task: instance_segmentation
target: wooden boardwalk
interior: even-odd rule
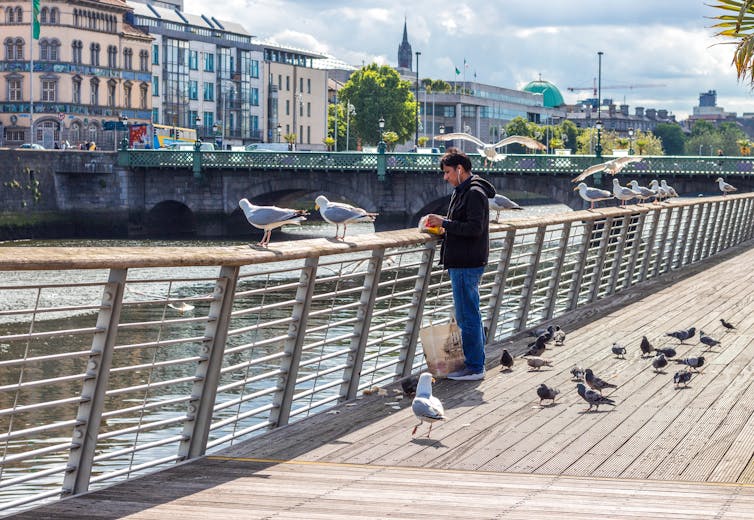
[[[17,515],[21,518],[243,519],[256,518],[553,518],[688,518],[754,519],[754,268],[754,249],[740,248],[721,258],[664,277],[582,311],[561,325],[569,332],[565,345],[548,349],[543,356],[553,361],[553,367],[531,372],[519,358],[511,372],[501,372],[497,362],[500,347],[491,350],[487,378],[478,382],[439,381],[433,391],[444,403],[448,420],[433,427],[431,439],[424,424],[414,439],[410,434],[415,422],[408,399],[393,387],[345,404],[332,411],[276,430],[217,454],[163,472]],[[645,334],[656,347],[675,347],[679,357],[704,355],[707,362],[686,388],[675,389],[671,379],[680,366],[672,363],[661,373],[654,373],[650,359],[640,358],[639,342]],[[617,405],[587,413],[569,372],[574,365],[592,368],[597,375],[618,385],[610,394]],[[722,341],[722,347],[705,352],[696,335],[685,346],[664,333],[693,326]],[[541,381],[562,391],[554,405],[540,406],[534,390]],[[617,359],[609,349],[615,340],[628,348],[626,359]],[[520,353],[528,338],[520,338],[503,346]],[[718,318],[735,323],[737,330],[726,334]]]

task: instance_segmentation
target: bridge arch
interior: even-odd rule
[[[185,204],[181,202],[173,200],[164,200],[154,205],[146,214],[143,223],[143,230],[148,236],[169,237],[190,237],[196,235],[197,227],[194,212]]]

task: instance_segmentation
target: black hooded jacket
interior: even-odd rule
[[[455,188],[450,201],[447,217],[443,224],[445,231],[443,243],[441,247],[440,263],[446,268],[459,268],[480,267],[487,264],[489,253],[489,198],[494,196],[496,192],[494,187],[491,183],[477,175],[474,175]]]

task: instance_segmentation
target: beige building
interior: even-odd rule
[[[115,145],[117,131],[105,128],[120,120],[132,123],[149,122],[151,117],[151,36],[125,22],[131,10],[123,0],[79,0],[59,1],[41,0],[39,19],[41,25],[39,39],[32,40],[31,2],[20,0],[0,0],[0,37],[3,42],[3,59],[0,63],[0,145],[12,147],[33,141],[51,149],[67,142],[74,146],[87,141],[95,141],[100,148],[112,149]],[[30,75],[31,63],[33,57],[33,71]]]

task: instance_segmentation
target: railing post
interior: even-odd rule
[[[209,308],[208,321],[205,327],[205,338],[199,355],[200,359],[195,370],[195,379],[188,404],[187,418],[183,428],[183,439],[179,446],[179,456],[184,460],[201,456],[205,453],[214,411],[214,407],[223,359],[239,271],[239,267],[223,266],[214,289],[213,300]]]
[[[745,224],[743,231],[743,234],[740,241],[743,242],[750,239],[752,236],[752,229],[754,229],[754,215],[752,215],[752,208],[754,208],[754,201],[752,201],[752,198],[747,198],[744,208],[744,213],[742,217],[742,220]]]
[[[282,381],[278,391],[273,395],[273,408],[270,413],[270,423],[275,427],[283,426],[288,423],[290,415],[302,353],[311,302],[313,296],[319,257],[308,257],[302,270],[292,312],[292,321],[289,326],[288,335],[284,349],[284,356],[281,362]]]
[[[562,228],[553,269],[548,286],[546,300],[545,320],[551,319],[554,315],[555,309],[557,302],[558,290],[569,241],[571,226],[571,222],[565,222]]]
[[[588,300],[589,302],[594,301],[599,297],[600,283],[608,245],[609,245],[614,218],[612,216],[606,218],[601,232],[602,235],[600,244],[594,264]]]
[[[484,326],[487,333],[488,343],[490,337],[495,337],[499,319],[505,287],[516,230],[514,229],[508,229],[504,237],[495,277],[491,291],[489,301],[489,307]]]
[[[654,209],[652,212],[652,221],[648,239],[645,243],[644,253],[642,260],[641,268],[638,282],[644,282],[647,278],[650,264],[652,260],[654,251],[654,245],[656,242],[657,230],[659,223],[660,210]]]
[[[637,220],[635,224],[633,222],[633,216],[631,217],[629,226],[634,226],[631,248],[629,255],[629,259],[626,270],[625,277],[623,281],[622,288],[625,289],[631,286],[633,282],[634,271],[637,261],[643,238],[643,231],[646,215],[646,213],[641,213],[636,216]]]
[[[357,320],[354,326],[347,365],[344,371],[343,380],[340,391],[341,401],[353,399],[357,396],[362,366],[366,348],[375,301],[379,287],[379,283],[385,249],[381,247],[372,251],[372,256],[369,261],[357,313]]]
[[[703,240],[700,253],[700,260],[708,257],[713,239],[713,233],[716,220],[719,216],[720,211],[720,207],[719,203],[709,204],[709,210],[703,223],[701,231]],[[714,209],[714,219],[712,215]]]
[[[399,361],[396,365],[396,377],[401,378],[409,376],[413,370],[413,364],[416,354],[416,347],[422,322],[426,297],[432,273],[432,266],[438,241],[433,240],[424,244],[424,249],[422,253],[421,263],[418,270],[412,298],[412,304],[407,320],[402,347],[400,352]]]
[[[658,249],[654,266],[653,265],[652,277],[655,278],[659,275],[665,253],[668,248],[667,238],[671,221],[673,214],[673,209],[672,207],[665,210],[659,210],[658,216],[664,214],[665,220],[664,220],[660,236],[658,242]],[[671,258],[672,260],[672,253]]]
[[[680,242],[678,246],[678,259],[674,266],[677,268],[683,266],[685,257],[687,253],[687,247],[689,240],[690,232],[692,228],[693,220],[697,207],[696,205],[684,207],[679,217],[679,222],[681,221],[685,222],[684,230],[683,234],[677,235],[677,238]]]
[[[680,233],[683,222],[684,208],[680,207],[676,212],[674,207],[671,209],[676,217],[676,224],[673,229],[672,233],[672,237],[669,241],[670,244],[666,266],[663,272],[668,272],[674,268],[674,260],[679,241],[680,241]]]
[[[87,364],[80,402],[76,418],[76,424],[73,431],[71,449],[62,488],[62,495],[76,495],[87,491],[89,484],[105,400],[114,348],[116,342],[127,273],[127,269],[112,269],[109,274],[108,281],[104,288],[101,306],[96,323],[98,331],[94,335],[91,349]]]
[[[737,199],[733,219],[734,220],[732,233],[729,236],[728,247],[731,247],[741,243],[743,235],[744,222],[743,218],[745,213],[746,199]]]
[[[622,218],[623,222],[620,235],[618,239],[618,243],[613,258],[613,262],[608,283],[607,295],[611,295],[615,292],[617,285],[617,281],[621,266],[628,232],[631,218],[631,215],[627,215]]]
[[[587,260],[588,253],[594,229],[594,220],[589,220],[585,225],[583,242],[574,266],[573,276],[571,281],[571,285],[568,296],[567,311],[573,311],[578,305],[581,283],[583,277],[583,273]]]
[[[739,208],[740,199],[735,199],[728,204],[729,206],[727,213],[724,229],[725,230],[723,243],[722,241],[720,248],[722,250],[731,247],[731,243],[735,234],[735,222],[733,226],[731,224],[736,218]]]
[[[730,208],[728,200],[723,201],[718,203],[718,212],[717,212],[713,228],[714,228],[712,240],[710,246],[709,255],[712,256],[718,252],[722,247],[723,243],[722,236],[724,232],[725,226],[729,218]]]
[[[517,318],[513,325],[514,329],[520,331],[526,329],[526,325],[531,304],[531,300],[536,280],[538,267],[542,249],[546,229],[546,225],[537,226],[534,242],[532,245],[533,250],[529,259],[526,272],[521,289],[520,306]]]
[[[707,219],[710,209],[707,203],[695,206],[698,210],[695,215],[694,220],[694,228],[691,234],[692,242],[689,248],[689,259],[688,264],[693,263],[698,260],[700,255],[703,244],[703,237],[701,233],[702,224],[706,225],[706,217]]]

